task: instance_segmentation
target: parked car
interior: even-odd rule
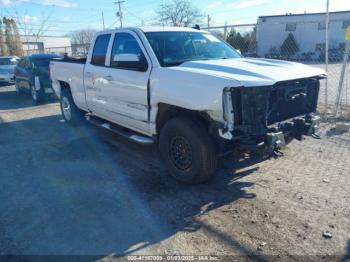
[[[85,116],[90,122],[144,144],[157,143],[161,154],[174,177],[182,182],[195,183],[206,181],[216,170],[219,156],[240,148],[274,154],[291,139],[314,134],[320,119],[312,113],[316,112],[320,84],[319,80],[326,77],[326,73],[322,70],[298,63],[256,58],[244,58],[230,46],[207,32],[187,28],[159,27],[142,27],[105,31],[97,34],[90,49],[87,59],[76,60],[72,59],[53,60],[50,65],[54,91],[59,98],[63,118],[69,124],[79,124]]]
[[[19,59],[17,56],[3,56],[1,57],[0,58],[0,82],[3,83],[13,83],[14,81],[14,69]]]
[[[62,56],[51,54],[37,54],[25,57],[22,57],[15,68],[15,82],[16,90],[19,94],[25,91],[29,92],[31,94],[33,102],[36,103],[43,101],[48,96],[53,93],[53,91],[49,71],[49,67],[50,61],[54,58],[59,58]]]

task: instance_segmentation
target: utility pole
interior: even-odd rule
[[[211,18],[209,14],[208,14],[207,19],[207,23],[208,33],[210,29],[210,24]]]
[[[325,69],[328,74],[329,55],[329,0],[327,0],[326,5],[326,33],[325,53],[325,61],[326,67]],[[325,89],[325,112],[327,112],[328,108],[328,78],[326,78]]]
[[[101,11],[102,16],[102,20],[103,30],[105,30],[105,24],[104,17],[104,13],[105,12]]]
[[[123,26],[122,22],[123,18],[123,14],[121,8],[121,4],[125,2],[126,1],[122,1],[118,0],[119,1],[113,2],[118,5],[118,8],[117,17],[119,17],[120,24],[120,28],[124,27]]]

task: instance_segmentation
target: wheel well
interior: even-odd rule
[[[162,128],[167,121],[175,117],[181,116],[185,116],[195,121],[198,121],[203,124],[207,128],[209,128],[210,124],[210,119],[208,115],[206,113],[187,109],[163,103],[159,103],[161,104],[158,104],[158,111],[156,121],[157,132],[159,133]]]
[[[65,89],[70,89],[70,85],[66,82],[62,81],[58,81],[60,85],[61,89],[61,91]]]

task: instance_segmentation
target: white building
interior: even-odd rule
[[[23,35],[22,37],[21,35],[21,40],[23,47],[24,52],[27,56],[27,54],[38,53],[65,53],[65,52],[69,54],[71,51],[71,41],[69,37],[47,36],[38,36],[40,37],[28,35],[30,36]]]
[[[314,57],[318,56],[323,49],[324,51],[326,35],[325,31],[326,25],[326,13],[306,13],[304,14],[291,14],[271,16],[261,16],[258,18],[257,29],[257,54],[262,57],[275,52],[279,52],[281,46],[289,33],[293,34],[299,46],[299,52],[296,56],[311,52]],[[345,45],[345,33],[347,26],[350,26],[350,11],[343,11],[339,12],[330,12],[329,37],[329,49],[337,49],[344,45]]]

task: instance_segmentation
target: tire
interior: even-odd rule
[[[23,91],[19,85],[18,81],[19,80],[15,79],[15,87],[17,95],[21,95],[23,92]]]
[[[159,149],[162,157],[165,161],[173,177],[179,181],[191,184],[197,184],[207,181],[213,174],[216,171],[218,160],[216,147],[214,142],[205,129],[198,122],[182,117],[177,117],[168,121],[161,130],[159,141]]]
[[[35,87],[35,85],[30,84],[30,91],[33,103],[36,104],[38,104],[44,101],[44,93],[42,87],[40,90],[36,90]]]
[[[84,119],[84,112],[77,107],[74,102],[70,89],[66,88],[64,88],[61,93],[60,104],[61,112],[64,119],[67,124],[74,126],[82,124],[82,123]]]

